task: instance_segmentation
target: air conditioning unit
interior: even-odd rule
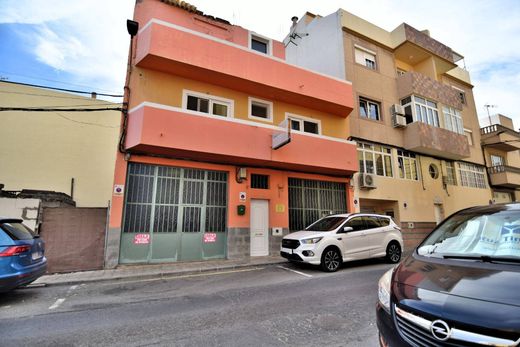
[[[360,176],[360,188],[367,189],[372,189],[376,188],[375,179],[375,175],[371,174],[361,173]]]
[[[398,104],[393,104],[391,107],[391,114],[394,115],[405,115],[403,106]]]
[[[395,128],[399,128],[406,127],[407,123],[406,124],[406,119],[405,117],[400,115],[395,114],[393,115],[392,116],[392,126]]]

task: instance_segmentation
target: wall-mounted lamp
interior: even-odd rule
[[[239,183],[241,183],[244,182],[242,181],[247,179],[247,172],[246,168],[241,167],[236,169],[236,181]]]
[[[139,27],[139,23],[135,21],[131,20],[127,20],[127,30],[129,34],[132,38],[137,34]]]

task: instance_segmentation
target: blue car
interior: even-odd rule
[[[0,293],[6,292],[11,290],[28,284],[34,281],[45,273],[47,268],[47,261],[44,255],[44,243],[42,239],[31,230],[23,224],[21,219],[5,218],[0,217]]]

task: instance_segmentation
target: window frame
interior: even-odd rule
[[[322,133],[321,120],[290,113],[286,113],[284,118],[288,120],[288,128],[289,126],[291,132],[305,133],[306,134],[321,135]],[[317,125],[318,133],[308,132],[304,131],[304,122],[313,123]],[[293,129],[292,126],[292,122],[298,122],[300,125],[300,130]]]
[[[485,169],[483,167],[468,163],[462,162],[458,162],[458,166],[461,183],[461,186],[474,188],[487,189]]]
[[[398,178],[403,179],[417,181],[420,179],[420,174],[416,156],[414,153],[403,150],[397,150]],[[409,165],[409,170],[407,173],[406,166]],[[415,168],[415,172],[412,169],[412,163]],[[406,176],[409,171],[409,177]],[[414,172],[415,174],[415,179],[413,176]]]
[[[444,119],[444,129],[454,132],[458,134],[466,136],[464,130],[464,124],[462,116],[459,110],[449,106],[444,105],[442,108]]]
[[[375,52],[371,50],[357,44],[354,44],[354,62],[359,65],[363,66],[368,69],[374,71],[378,71],[378,69],[377,52]],[[357,52],[359,51],[363,56],[363,61],[358,60],[358,56]],[[372,62],[374,66],[370,66],[370,64],[368,64],[368,61]],[[368,58],[374,58],[372,59],[366,59],[368,55]]]
[[[359,108],[358,112],[359,118],[361,118],[369,120],[381,122],[383,117],[382,116],[382,109],[381,102],[376,101],[365,97],[363,96],[358,96],[358,108]],[[370,117],[369,115],[371,114],[370,110],[370,106],[371,104],[377,106],[377,108],[378,118],[376,119]],[[368,112],[366,116],[363,116],[361,112],[361,105],[362,101],[366,103],[365,108]]]
[[[270,175],[266,174],[256,173],[251,173],[250,178],[250,185],[251,189],[255,189],[268,190],[270,189]],[[254,177],[261,178],[259,177],[265,178],[266,186],[266,187],[253,186],[255,181]]]
[[[445,161],[446,167],[446,175],[447,179],[446,182],[448,185],[454,185],[454,186],[458,185],[457,182],[456,170],[455,163],[454,161]]]
[[[363,166],[360,162],[360,168],[359,172],[378,175],[377,176],[393,178],[394,176],[394,165],[392,152],[392,148],[384,145],[372,144],[367,142],[357,141],[357,147],[358,161],[360,161],[360,154],[362,154],[363,160]],[[372,172],[367,172],[366,167],[367,167],[366,163],[367,153],[371,154],[373,163],[373,168]],[[381,160],[383,172],[383,175],[378,174],[378,162],[377,157],[379,154],[381,156]],[[390,158],[390,162],[388,167],[390,168],[390,175],[387,175],[387,162],[384,158]],[[380,151],[375,150],[374,146],[378,146],[382,149]],[[385,152],[384,150],[389,150],[389,152]]]
[[[182,109],[199,114],[222,118],[222,117],[229,118],[234,118],[234,100],[212,95],[194,91],[190,90],[184,89],[182,99]],[[208,100],[208,113],[200,111],[188,109],[188,97],[190,96],[195,97],[200,99],[204,99]],[[213,105],[216,104],[224,104],[227,108],[227,116],[218,115],[213,113]]]
[[[502,166],[506,165],[506,158],[503,156],[495,154],[490,154],[490,162],[492,167],[498,166]],[[499,163],[496,162],[497,158]]]
[[[410,107],[411,109],[413,122],[421,122],[428,125],[435,127],[441,127],[439,113],[439,108],[437,102],[427,98],[417,95],[413,94],[409,96],[401,99],[400,102],[404,109]],[[410,101],[406,103],[402,103],[409,98],[410,98]],[[418,107],[421,110],[418,113]],[[407,120],[409,119],[407,116]]]
[[[474,146],[473,131],[469,129],[464,128],[464,135],[467,137],[469,145],[472,146]]]
[[[274,102],[261,99],[254,97],[248,97],[248,118],[250,119],[259,120],[264,122],[268,122],[272,123],[273,121],[273,103]],[[252,114],[252,109],[253,103],[254,103],[262,105],[267,106],[267,113],[268,117],[266,118],[261,117],[253,115]]]
[[[454,86],[451,87],[455,90],[456,90],[459,95],[459,99],[460,99],[462,105],[467,105],[467,100],[466,91],[464,91],[464,90]]]
[[[259,53],[257,54],[262,54],[272,56],[273,48],[273,40],[269,38],[251,31],[249,31],[248,44],[248,48],[253,51]],[[259,50],[253,49],[252,41],[255,40],[266,44],[267,50],[267,52],[257,51]]]

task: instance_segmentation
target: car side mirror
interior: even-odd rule
[[[342,233],[346,233],[354,230],[353,229],[353,228],[349,226],[346,226],[346,228],[345,226],[341,232]]]

